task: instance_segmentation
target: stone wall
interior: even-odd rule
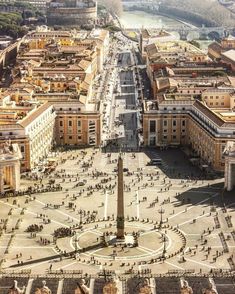
[[[85,25],[90,24],[95,22],[97,17],[97,7],[91,7],[89,8],[82,9],[78,8],[50,8],[48,11],[47,15],[48,23],[52,25]]]

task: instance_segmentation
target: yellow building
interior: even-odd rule
[[[99,146],[101,142],[101,126],[99,101],[94,101],[92,89],[94,79],[98,71],[102,70],[103,63],[107,55],[109,44],[109,34],[103,30],[95,30],[91,32],[61,31],[50,31],[46,27],[42,28],[30,33],[25,37],[18,54],[16,66],[14,70],[14,81],[7,91],[0,92],[0,144],[9,139],[14,143],[18,145],[22,155],[21,166],[22,171],[33,169],[44,159],[54,145],[84,146]]]

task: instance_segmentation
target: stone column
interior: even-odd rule
[[[228,162],[227,171],[228,171],[227,174],[227,190],[230,191],[233,189],[232,184],[232,167],[230,162]]]
[[[233,161],[230,163],[231,175],[230,173],[231,177],[230,176],[231,179],[231,190],[233,190],[235,186],[235,161]]]
[[[117,239],[121,239],[121,240],[125,238],[124,235],[124,190],[123,171],[123,160],[121,156],[122,155],[119,155],[118,162],[118,186],[117,205]]]
[[[224,188],[227,189],[228,189],[228,159],[229,158],[225,157],[225,179]]]
[[[9,166],[6,166],[5,169],[5,182],[8,186],[9,184]]]
[[[20,188],[20,163],[18,162],[16,162],[12,168],[12,186],[15,191],[18,191]]]
[[[11,188],[13,185],[13,166],[9,166],[9,184]]]
[[[1,194],[4,193],[4,175],[3,172],[4,174],[3,168],[4,167],[0,166],[0,192]]]

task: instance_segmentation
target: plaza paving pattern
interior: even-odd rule
[[[31,178],[32,173],[22,179],[22,190],[30,186],[40,189],[47,187],[49,182],[61,185],[62,189],[54,192],[33,193],[15,197],[0,198],[1,229],[0,246],[1,268],[4,272],[15,270],[29,270],[33,273],[42,274],[51,270],[80,270],[84,273],[95,274],[104,269],[111,270],[119,274],[135,271],[143,272],[147,270],[154,274],[166,273],[170,271],[190,271],[204,273],[219,270],[234,271],[234,250],[235,246],[234,229],[234,211],[235,201],[232,194],[223,193],[223,179],[218,178],[206,180],[198,169],[191,165],[183,153],[178,150],[161,151],[157,150],[145,150],[135,153],[129,152],[123,153],[124,165],[129,171],[124,172],[125,190],[125,229],[127,236],[131,236],[133,231],[139,235],[137,247],[127,246],[115,246],[111,243],[108,247],[103,248],[99,247],[100,237],[105,233],[114,236],[116,229],[117,193],[117,177],[116,170],[118,153],[104,153],[97,149],[85,149],[84,152],[77,150],[60,152],[55,156],[58,164],[55,171],[49,175],[43,175],[36,180]],[[72,235],[55,240],[53,236],[54,231],[62,227],[72,229]],[[150,166],[146,164],[157,154],[163,161],[162,167]],[[32,224],[42,225],[43,229],[35,235],[25,230]],[[162,208],[162,222],[160,227],[160,208]],[[91,246],[91,250],[79,250]],[[163,254],[164,243],[167,251]],[[75,248],[80,253],[74,254]],[[79,183],[85,183],[82,187]],[[165,234],[165,242],[162,241]]]

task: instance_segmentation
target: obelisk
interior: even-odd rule
[[[117,207],[117,238],[118,240],[122,240],[125,238],[124,235],[124,190],[123,171],[123,160],[120,153],[118,160],[118,184]]]

